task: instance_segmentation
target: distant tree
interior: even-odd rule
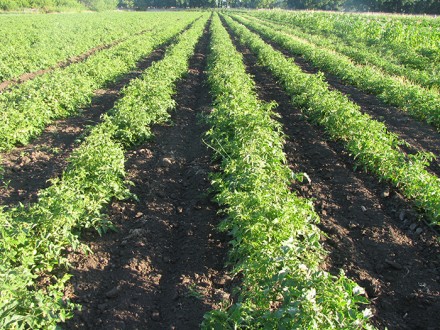
[[[279,0],[242,0],[240,1],[234,1],[232,6],[230,7],[237,7],[256,8],[273,8],[274,6],[278,1]]]
[[[407,13],[420,14],[424,13],[429,14],[440,14],[440,0],[346,0],[344,7],[347,9],[361,11],[385,12],[400,13]]]
[[[82,7],[77,0],[0,0],[0,10],[17,10],[27,8],[31,8],[49,10],[54,10],[58,8],[82,8]]]
[[[80,2],[90,9],[96,11],[102,11],[116,9],[117,6],[119,2],[119,0],[80,0]]]
[[[118,7],[127,9],[131,9],[134,8],[135,4],[134,0],[120,0],[118,6]]]
[[[31,0],[30,2],[29,0],[30,7],[35,8],[42,8],[47,7],[54,6],[54,1],[52,0]]]
[[[159,8],[182,7],[182,8],[189,7],[194,8],[198,7],[200,8],[213,7],[217,7],[217,0],[120,0],[120,7],[129,8],[134,8],[140,10],[146,9],[152,7]],[[130,1],[130,6],[127,6],[126,1]]]
[[[341,9],[345,1],[346,0],[287,0],[287,7],[294,9],[312,9],[333,10],[337,10]]]
[[[15,10],[19,8],[19,4],[14,0],[0,0],[0,10],[7,10],[5,11]]]

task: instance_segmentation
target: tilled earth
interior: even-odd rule
[[[214,230],[219,221],[216,206],[210,201],[208,173],[212,171],[209,151],[202,141],[202,136],[207,128],[202,124],[200,115],[208,113],[210,104],[209,91],[204,84],[207,46],[208,39],[206,33],[196,49],[196,55],[192,58],[188,75],[179,85],[176,99],[178,106],[169,125],[154,127],[155,139],[127,153],[126,167],[129,179],[134,183],[133,191],[139,200],[113,203],[109,216],[117,226],[117,232],[107,234],[100,238],[96,237],[90,240],[94,254],[88,256],[80,254],[71,255],[74,266],[72,281],[74,300],[83,304],[83,309],[64,327],[73,329],[193,329],[198,327],[207,311],[218,308],[223,300],[229,300],[228,287],[231,281],[225,270],[227,237]]]
[[[119,97],[121,89],[132,80],[140,76],[145,69],[154,61],[160,60],[164,54],[164,47],[160,47],[138,63],[135,69],[128,74],[121,77],[113,84],[104,89],[97,90],[90,106],[80,110],[80,115],[57,121],[47,126],[43,133],[29,144],[15,148],[9,152],[0,154],[0,160],[5,169],[5,173],[0,176],[0,205],[11,206],[21,203],[26,204],[34,202],[38,199],[38,191],[50,185],[50,179],[61,175],[67,165],[67,161],[73,149],[78,146],[78,142],[87,131],[88,127],[95,125],[100,121],[100,116],[112,108]]]
[[[34,78],[52,71],[58,68],[64,68],[72,64],[84,61],[89,57],[98,52],[115,46],[127,40],[127,38],[121,38],[123,39],[115,40],[107,44],[98,45],[81,54],[72,57],[60,62],[49,68],[39,70],[32,72],[25,73],[21,75],[15,79],[8,80],[0,82],[0,92],[7,90],[14,85],[23,83]],[[143,30],[133,35],[140,35],[148,32],[150,30]]]
[[[153,127],[155,139],[126,153],[126,167],[128,178],[134,184],[131,190],[138,198],[112,203],[107,213],[117,229],[100,237],[91,231],[84,234],[84,242],[90,246],[94,254],[71,253],[70,258],[73,265],[71,285],[65,295],[83,307],[61,328],[72,329],[197,329],[206,312],[233,298],[231,294],[232,280],[225,269],[228,237],[215,229],[220,220],[217,207],[212,201],[208,174],[217,169],[210,162],[210,152],[203,140],[203,133],[208,129],[201,118],[211,110],[211,101],[205,75],[209,36],[206,30],[191,61],[188,74],[178,85],[176,99],[177,107],[169,124]],[[286,137],[285,151],[292,171],[307,173],[312,181],[294,184],[298,194],[315,200],[315,207],[321,218],[322,242],[330,253],[321,266],[335,275],[341,270],[365,288],[374,314],[372,323],[380,329],[437,329],[440,322],[440,250],[438,233],[424,224],[423,219],[395,189],[359,169],[355,171],[353,161],[339,142],[331,141],[322,129],[308,123],[299,110],[292,107],[289,98],[271,75],[257,64],[255,57],[247,49],[235,43],[239,51],[243,53],[248,72],[254,76],[260,98],[267,101],[276,101]],[[139,65],[138,71],[124,77],[118,85],[99,92],[92,107],[85,109],[81,117],[57,122],[30,145],[3,155],[6,171],[0,192],[1,205],[34,202],[37,198],[37,191],[48,185],[47,180],[61,173],[77,138],[86,131],[87,124],[97,124],[101,113],[110,109],[119,96],[120,88],[149,65],[163,56],[163,46]],[[440,143],[436,131],[383,104],[377,98],[345,85],[334,76],[325,75],[332,88],[340,90],[361,106],[362,110],[385,122],[389,129],[409,142],[408,153],[420,148],[438,154]],[[300,57],[295,59],[307,73],[317,71]],[[438,164],[434,163],[430,170],[438,174]]]
[[[419,220],[423,217],[411,208],[411,204],[389,185],[362,171],[354,171],[355,165],[341,144],[330,140],[322,129],[308,123],[299,110],[292,107],[289,98],[268,71],[258,65],[256,58],[235,40],[235,45],[243,55],[248,71],[255,79],[260,98],[269,101],[275,100],[278,105],[276,112],[280,114],[286,137],[285,151],[293,172],[306,172],[312,182],[297,183],[296,189],[303,197],[315,199],[315,208],[321,219],[320,227],[323,232],[322,242],[329,253],[322,267],[337,275],[342,268],[348,276],[365,288],[374,314],[372,323],[380,329],[437,329],[440,322],[440,264],[438,234]],[[373,96],[364,94],[355,88],[344,85],[334,77],[329,77],[331,87],[340,90],[354,100],[361,101],[362,109],[368,108],[370,112],[378,108],[384,122],[388,122],[383,104]],[[431,146],[436,150],[440,147],[438,136],[429,126],[418,123],[405,115],[405,135],[413,131],[427,137],[423,140],[427,149]],[[305,72],[316,71],[300,57],[295,59]],[[402,115],[389,107],[386,111],[395,117]],[[417,141],[419,136],[410,136]],[[409,127],[414,123],[413,130]]]

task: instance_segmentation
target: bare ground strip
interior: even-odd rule
[[[96,91],[90,106],[80,110],[78,115],[64,119],[58,120],[47,126],[41,135],[25,146],[15,148],[9,152],[0,154],[0,160],[5,171],[0,177],[0,205],[11,207],[19,203],[28,204],[36,201],[38,197],[38,191],[50,185],[49,179],[60,176],[67,165],[67,161],[72,151],[78,144],[77,142],[90,126],[96,125],[100,120],[101,115],[112,109],[116,101],[121,97],[120,92],[131,80],[138,77],[154,62],[163,58],[168,42],[160,46],[147,57],[138,62],[135,69],[119,78],[116,82],[110,85],[105,89],[100,89]]]
[[[243,55],[249,73],[254,76],[260,98],[267,101],[275,100],[279,105],[276,111],[282,116],[281,120],[287,138],[285,149],[289,162],[294,172],[306,172],[311,179],[311,185],[305,182],[294,187],[301,196],[315,199],[315,208],[321,219],[320,227],[324,234],[322,242],[329,253],[322,267],[336,275],[342,268],[347,275],[366,289],[374,314],[372,323],[380,329],[436,329],[440,323],[440,247],[435,233],[417,220],[419,216],[405,199],[385,183],[381,183],[375,178],[367,173],[353,170],[354,164],[339,143],[330,141],[323,130],[308,123],[303,117],[298,109],[293,108],[287,95],[268,72],[257,64],[256,58],[245,48],[241,46],[234,40],[236,46]]]
[[[47,73],[53,71],[58,68],[64,68],[76,63],[83,62],[91,56],[100,51],[108,49],[118,45],[132,37],[146,33],[151,30],[143,30],[128,37],[116,40],[110,43],[96,46],[79,55],[75,56],[59,62],[51,67],[31,72],[24,73],[15,79],[7,80],[0,82],[0,93],[10,88],[15,85],[21,84],[27,81],[39,76]]]
[[[205,81],[206,54],[208,50],[208,36],[206,30],[204,35],[191,61],[188,76],[179,83],[176,99],[178,106],[172,117],[172,123],[167,126],[154,126],[155,139],[127,153],[126,167],[129,179],[135,184],[132,190],[138,197],[139,201],[114,202],[110,210],[110,216],[119,231],[105,234],[102,238],[91,235],[87,240],[95,254],[89,256],[80,254],[71,255],[74,264],[71,296],[84,308],[63,326],[67,329],[195,329],[199,327],[205,312],[219,307],[223,299],[229,299],[228,287],[231,281],[225,271],[227,237],[217,232],[215,228],[219,221],[216,205],[212,203],[208,192],[210,187],[208,173],[213,170],[210,160],[210,153],[201,137],[206,128],[200,122],[198,116],[210,110],[210,97]]]
[[[345,95],[352,101],[360,106],[362,112],[368,114],[374,119],[384,123],[389,131],[395,133],[403,140],[407,142],[409,146],[403,148],[404,151],[412,154],[421,151],[432,152],[437,158],[431,164],[429,170],[440,177],[440,165],[438,157],[440,156],[440,135],[434,127],[422,121],[418,121],[403,111],[395,107],[386,104],[375,95],[366,93],[351,85],[345,83],[339,78],[334,75],[324,71],[325,80],[329,85],[331,90],[335,90],[339,91]],[[287,57],[292,58],[299,67],[306,73],[315,74],[321,71],[301,56],[295,55],[261,35],[256,31],[251,28],[248,28],[253,32],[258,34],[265,42],[269,44],[275,49],[281,52]]]

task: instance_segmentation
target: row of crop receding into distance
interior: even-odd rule
[[[39,134],[49,121],[69,113],[89,102],[94,90],[104,85],[129,68],[139,54],[132,51],[130,43],[142,43],[142,34],[130,39],[137,31],[144,32],[156,30],[155,21],[146,21],[141,13],[108,13],[96,16],[77,14],[68,15],[34,16],[23,15],[10,17],[0,16],[0,32],[6,36],[3,44],[5,51],[2,55],[0,65],[0,80],[10,80],[19,79],[20,75],[53,66],[69,57],[80,55],[93,47],[112,46],[109,51],[102,51],[80,63],[55,70],[27,82],[0,95],[0,107],[5,118],[1,123],[0,150],[6,150],[18,143],[25,144],[31,138]],[[388,104],[398,107],[420,120],[424,120],[438,128],[440,124],[440,117],[438,113],[440,80],[438,39],[440,35],[439,22],[428,18],[419,18],[375,16],[373,21],[369,16],[320,13],[277,12],[264,11],[250,13],[258,19],[251,22],[253,28],[272,38],[293,54],[303,56],[321,70],[335,74],[348,83],[376,95]],[[151,15],[166,19],[179,16],[172,13],[155,13]],[[126,52],[122,61],[112,53]],[[9,26],[15,27],[11,32]],[[107,56],[107,62],[102,61]]]
[[[70,317],[77,306],[63,298],[65,286],[69,279],[65,248],[88,250],[79,240],[82,228],[96,228],[100,233],[112,225],[105,216],[105,206],[113,199],[123,199],[130,196],[125,179],[124,151],[151,138],[150,125],[168,120],[169,111],[175,107],[173,99],[176,83],[188,69],[188,61],[209,17],[208,13],[175,13],[150,13],[148,30],[131,37],[115,33],[118,43],[91,56],[85,61],[57,69],[4,92],[0,96],[0,105],[8,120],[3,121],[1,147],[4,152],[38,135],[53,119],[74,115],[78,108],[89,105],[95,89],[103,88],[134,68],[137,62],[163,43],[169,42],[165,57],[148,68],[141,77],[131,81],[116,104],[88,134],[70,157],[69,164],[61,178],[53,180],[51,187],[40,191],[38,203],[1,210],[0,271],[0,328],[50,328]],[[220,228],[233,233],[230,255],[235,274],[243,274],[238,302],[228,308],[210,312],[205,316],[204,327],[270,327],[277,324],[287,328],[368,328],[369,310],[358,307],[367,302],[362,289],[343,275],[333,276],[318,268],[325,254],[319,242],[320,232],[316,225],[319,220],[311,201],[299,197],[288,189],[291,179],[300,180],[301,174],[293,174],[286,165],[281,127],[274,119],[273,106],[258,100],[252,79],[246,74],[241,55],[235,49],[217,14],[213,14],[209,29],[208,78],[216,109],[207,118],[211,127],[206,136],[214,150],[214,161],[222,165],[221,171],[211,178],[217,194],[216,199],[228,216]],[[439,179],[425,169],[431,156],[422,153],[409,157],[400,150],[401,141],[382,124],[361,113],[358,107],[341,94],[330,90],[320,75],[306,74],[291,60],[272,48],[246,26],[290,51],[300,52],[327,70],[335,70],[335,63],[346,63],[341,69],[345,75],[366,79],[361,84],[371,88],[363,70],[330,52],[319,53],[322,63],[313,57],[313,45],[294,38],[286,38],[282,27],[282,18],[254,17],[243,13],[224,16],[225,22],[239,39],[280,82],[293,101],[315,123],[323,126],[333,138],[341,140],[360,165],[392,183],[428,215],[433,223],[438,223],[440,196]],[[380,76],[371,83],[379,85],[377,94],[383,93],[388,76]],[[428,109],[425,117],[414,110],[415,117],[436,123]],[[435,93],[435,86],[427,86],[428,103],[436,104],[428,92]],[[43,287],[37,283],[44,277],[49,285]],[[401,94],[387,89],[386,96]],[[424,44],[420,49],[429,55]]]

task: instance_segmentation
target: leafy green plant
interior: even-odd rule
[[[260,34],[294,54],[301,55],[315,66],[327,72],[334,74],[343,80],[367,92],[377,94],[380,99],[387,103],[398,107],[418,119],[423,120],[440,130],[440,95],[435,90],[429,90],[398,78],[388,75],[377,69],[371,66],[354,64],[348,57],[317,46],[304,40],[288,34],[263,25],[257,22],[247,20],[241,17],[235,16],[237,20],[254,29]]]
[[[221,205],[226,216],[220,228],[232,234],[230,260],[234,267],[233,273],[241,275],[242,282],[238,290],[238,299],[232,306],[213,311],[205,315],[202,327],[206,329],[266,328],[295,329],[369,328],[368,321],[369,311],[358,311],[358,305],[367,302],[362,294],[363,290],[341,273],[339,277],[330,275],[319,268],[324,252],[319,242],[320,232],[316,225],[319,220],[310,201],[296,196],[289,188],[292,181],[299,176],[292,173],[286,164],[286,157],[283,151],[283,136],[280,123],[274,120],[273,103],[263,103],[257,99],[253,81],[246,73],[241,56],[235,49],[226,31],[221,24],[219,18],[215,16],[211,25],[211,51],[208,58],[208,79],[214,99],[214,108],[207,120],[212,127],[206,134],[214,151],[214,157],[221,165],[221,172],[212,175],[212,184],[217,194],[216,201]]]
[[[159,22],[163,21],[181,19],[183,13],[173,13],[157,12],[153,13],[119,12],[108,12],[97,14],[71,13],[64,15],[0,15],[0,35],[2,35],[2,51],[0,55],[0,82],[16,79],[23,74],[49,68],[60,62],[85,53],[94,48],[109,45],[115,42],[120,42],[137,34],[150,30]]]
[[[76,250],[89,250],[78,241],[81,230],[85,228],[95,228],[100,234],[113,227],[102,210],[113,199],[124,199],[130,195],[128,189],[129,182],[124,180],[124,153],[127,148],[142,141],[140,136],[132,140],[118,139],[125,136],[119,130],[133,130],[135,134],[140,122],[136,116],[130,116],[133,121],[127,120],[121,121],[119,115],[123,110],[126,115],[130,111],[140,116],[145,127],[164,117],[162,103],[167,98],[170,105],[176,81],[186,73],[190,56],[207,20],[207,14],[193,24],[191,28],[179,35],[175,44],[169,47],[163,60],[150,67],[141,78],[132,82],[123,92],[124,96],[102,123],[94,127],[79,147],[73,153],[69,159],[69,164],[61,178],[52,180],[52,186],[39,192],[39,202],[27,207],[22,205],[7,211],[0,210],[0,328],[17,329],[44,329],[55,328],[56,324],[72,316],[72,311],[76,306],[64,298],[64,288],[71,275],[65,274],[69,264],[65,254],[67,246]],[[140,80],[159,79],[157,86],[168,85],[164,96],[162,89],[158,88],[154,91],[141,89],[152,85],[139,84]],[[123,104],[133,104],[137,107],[129,108]],[[132,103],[136,96],[139,102]],[[140,135],[145,139],[149,136]]]
[[[355,47],[359,45],[368,47],[370,51],[404,66],[424,70],[428,68],[433,69],[440,61],[438,40],[440,36],[438,19],[434,17],[384,15],[366,14],[355,14],[320,12],[286,12],[260,11],[251,14],[260,17],[264,17],[291,26],[295,26],[309,33],[322,35],[330,38],[335,37],[349,45]]]
[[[78,113],[79,108],[89,105],[96,89],[104,87],[108,84],[115,81],[122,75],[135,68],[137,62],[144,56],[148,55],[154,48],[175,36],[186,26],[200,15],[199,13],[187,13],[180,19],[171,24],[161,16],[155,20],[150,22],[151,26],[148,33],[134,36],[112,48],[96,53],[85,61],[71,65],[65,68],[60,68],[15,87],[11,90],[0,94],[0,110],[4,119],[0,122],[0,151],[9,150],[17,144],[26,145],[29,140],[42,132],[46,125],[55,119],[64,118]]]
[[[332,137],[343,141],[348,149],[359,165],[368,169],[383,179],[388,180],[401,190],[403,194],[414,202],[416,206],[425,211],[433,224],[439,224],[440,216],[440,179],[426,170],[426,166],[433,156],[429,154],[420,153],[416,155],[407,155],[399,149],[399,145],[405,144],[394,134],[388,132],[384,124],[371,119],[368,115],[362,114],[359,108],[340,92],[329,90],[328,84],[324,80],[322,74],[313,75],[304,73],[292,60],[287,58],[280,52],[276,51],[256,34],[251,32],[244,26],[225,16],[226,21],[239,37],[241,42],[249,47],[257,56],[262,65],[268,68],[281,83],[286,91],[292,98],[293,104],[299,106],[310,119],[323,126]]]
[[[308,33],[301,30],[302,28],[278,22],[275,18],[276,24],[268,18],[272,16],[264,16],[266,19],[258,21],[269,27],[289,34],[305,40],[319,47],[323,47],[327,49],[335,51],[349,57],[354,62],[361,65],[372,65],[378,69],[390,75],[400,76],[403,80],[407,79],[426,88],[431,89],[435,91],[439,91],[440,85],[440,72],[437,67],[425,66],[421,69],[406,66],[396,62],[396,58],[373,51],[371,47],[356,40],[351,40],[347,43],[334,35],[324,34],[326,35]],[[247,15],[245,17],[253,17]]]

